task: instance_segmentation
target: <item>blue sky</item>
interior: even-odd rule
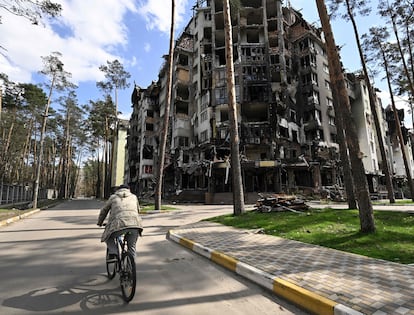
[[[169,0],[53,0],[63,5],[62,16],[52,21],[45,21],[44,26],[34,26],[24,19],[11,15],[4,11],[0,11],[2,17],[0,45],[6,49],[0,57],[0,72],[6,73],[12,81],[37,83],[39,79],[37,72],[42,69],[41,56],[47,56],[54,51],[61,52],[65,70],[72,73],[72,81],[79,86],[77,93],[80,104],[85,104],[90,100],[96,100],[103,97],[96,87],[96,81],[105,79],[98,67],[118,58],[131,75],[129,89],[119,91],[119,109],[127,120],[132,111],[130,99],[134,82],[144,88],[158,78],[158,72],[163,62],[162,56],[168,53],[171,5]],[[342,57],[345,68],[351,72],[360,68],[351,25],[339,20],[334,20],[333,27],[337,45],[342,46]],[[176,0],[176,33],[180,33],[187,23],[192,13],[191,8],[196,0]],[[315,1],[303,0],[290,0],[291,5],[302,12],[307,21],[319,24]],[[377,17],[360,19],[361,33],[365,31],[375,23],[381,22]],[[384,91],[387,90],[385,83],[378,80],[375,85]],[[388,103],[386,92],[382,96],[384,105]],[[397,103],[400,107],[405,103]],[[284,0],[285,5],[289,2]]]

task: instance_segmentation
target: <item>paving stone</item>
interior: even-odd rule
[[[204,221],[181,227],[173,232],[178,235],[216,251],[222,252],[244,263],[307,289],[362,313],[372,315],[389,315],[400,314],[414,315],[414,267],[343,252],[322,247],[262,234],[254,234],[242,229],[238,229]]]

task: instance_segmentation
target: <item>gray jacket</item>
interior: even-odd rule
[[[143,229],[142,220],[139,214],[140,208],[138,198],[128,189],[124,188],[118,190],[109,198],[100,212],[98,220],[98,225],[102,225],[109,212],[108,220],[104,231],[101,238],[101,242],[105,242],[113,232],[117,232],[129,228],[138,228],[140,235]]]

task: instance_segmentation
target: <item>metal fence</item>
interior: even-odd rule
[[[9,204],[21,203],[25,202],[29,202],[33,200],[33,192],[32,187],[28,186],[20,185],[0,184],[0,205]],[[48,199],[48,189],[39,189],[38,199]]]

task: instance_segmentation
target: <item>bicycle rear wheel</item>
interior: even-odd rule
[[[130,302],[135,295],[136,285],[136,268],[134,258],[130,253],[127,252],[123,254],[121,261],[120,283],[121,285],[122,295],[125,302]]]
[[[107,274],[109,279],[113,279],[116,273],[117,260],[115,259],[110,260],[109,257],[109,253],[107,248],[106,257],[106,266]]]

